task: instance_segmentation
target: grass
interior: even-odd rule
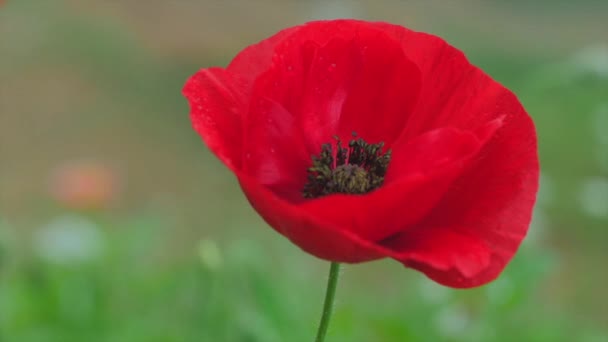
[[[5,341],[312,341],[320,309],[327,265],[296,251],[294,247],[278,239],[271,241],[232,240],[222,243],[206,239],[187,257],[168,263],[161,253],[169,247],[163,237],[170,235],[171,226],[156,216],[143,215],[129,219],[102,222],[83,215],[67,214],[62,219],[65,226],[71,224],[72,233],[93,227],[99,234],[97,239],[88,242],[82,233],[79,245],[103,244],[101,248],[88,248],[99,252],[75,258],[58,240],[51,241],[59,245],[19,252],[3,247],[0,326]],[[564,311],[553,311],[551,306],[539,305],[547,278],[556,270],[555,254],[531,241],[526,243],[516,258],[499,280],[483,288],[467,291],[455,291],[441,287],[395,263],[384,262],[363,266],[346,266],[339,283],[338,300],[329,335],[331,341],[419,341],[423,340],[478,341],[571,341],[597,341],[606,336],[597,323]]]

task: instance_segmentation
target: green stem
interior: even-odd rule
[[[323,342],[325,338],[329,324],[330,319],[332,314],[337,284],[339,274],[340,264],[332,261],[331,265],[328,279],[322,315],[317,334],[315,341],[318,342]]]

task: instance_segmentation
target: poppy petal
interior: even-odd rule
[[[359,65],[349,71],[352,78],[341,112],[338,133],[343,140],[348,141],[352,132],[356,132],[361,137],[371,143],[384,142],[386,147],[390,148],[395,140],[401,133],[418,100],[418,93],[421,85],[420,72],[417,66],[405,56],[399,44],[393,39],[387,35],[371,31],[360,31],[353,42],[353,50],[347,52],[349,59],[359,60]]]
[[[312,215],[317,216],[341,229],[349,230],[362,238],[372,241],[380,241],[400,231],[404,231],[425,217],[443,197],[453,183],[461,174],[491,136],[488,132],[482,141],[472,133],[452,128],[444,128],[430,131],[403,145],[399,146],[389,167],[385,185],[367,195],[353,195],[339,194],[327,196],[305,202],[301,205]],[[493,122],[487,126],[497,128]]]
[[[216,67],[201,70],[188,79],[183,90],[184,96],[189,100],[191,120],[194,128],[213,152],[233,171],[240,168],[242,148],[242,118],[247,101],[244,95],[244,84],[238,77],[221,68]]]
[[[407,266],[417,269],[426,274],[438,282],[453,287],[468,287],[478,285],[486,281],[486,280],[477,276],[489,267],[493,254],[492,250],[488,247],[484,241],[475,236],[463,233],[453,226],[448,229],[418,229],[385,241],[381,245],[397,252],[391,255],[402,262]]]
[[[517,109],[518,101],[502,101],[502,94],[509,91],[493,80],[480,69],[470,63],[462,51],[458,50],[439,37],[422,32],[418,32],[396,25],[380,22],[376,22],[374,26],[380,28],[400,43],[405,55],[416,64],[420,71],[423,82],[420,87],[419,100],[405,127],[403,134],[407,137],[432,128],[450,126],[465,129],[473,129],[480,126],[489,121],[508,114]]]
[[[312,154],[318,153],[321,145],[330,141],[335,134],[347,141],[351,139],[351,133],[355,132],[368,141],[375,143],[382,141],[389,145],[401,134],[405,122],[416,104],[420,80],[420,73],[416,65],[405,56],[399,43],[379,29],[360,30],[359,26],[350,21],[314,22],[298,27],[295,33],[285,35],[283,42],[274,46],[274,55],[265,57],[267,70],[257,76],[253,88],[254,97],[267,97],[279,103],[288,111],[297,117],[298,125],[304,133],[308,150]]]
[[[427,230],[438,235],[455,233],[476,240],[471,246],[476,252],[484,249],[475,247],[483,245],[489,254],[487,265],[478,264],[477,275],[471,267],[463,267],[466,263],[465,259],[470,257],[470,264],[476,264],[480,257],[479,253],[468,254],[460,245],[450,242],[442,242],[440,238],[420,245],[394,243],[386,246],[405,255],[396,258],[407,266],[417,268],[436,281],[449,286],[460,287],[469,287],[481,285],[496,278],[514,255],[526,234],[529,225],[538,187],[538,161],[536,151],[536,142],[533,123],[520,106],[520,111],[513,113],[505,118],[501,127],[480,153],[469,169],[451,186],[442,199],[419,225],[419,230]],[[430,243],[435,244],[431,249],[443,251],[426,261],[420,253],[414,263],[405,256],[423,249],[429,250]],[[440,256],[446,257],[445,264],[452,260],[459,260],[459,264],[454,264],[450,270],[435,267]],[[400,236],[395,237],[396,241],[408,241],[413,239],[408,231],[403,231]],[[504,94],[512,100],[517,101],[513,95]]]
[[[306,150],[302,137],[292,114],[274,100],[259,97],[251,104],[250,111],[246,121],[247,129],[245,136],[246,143],[244,147],[243,171],[257,180],[260,184],[270,187],[283,196],[287,196],[294,201],[302,201],[301,192],[306,181],[309,155]]]
[[[275,47],[279,44],[283,42],[285,38],[300,30],[301,26],[295,26],[280,31],[274,35],[255,44],[248,46],[237,54],[226,68],[230,73],[240,76],[244,83],[249,85],[248,91],[251,91],[251,87],[259,76],[265,72],[270,68],[275,52]]]
[[[254,179],[244,174],[237,174],[241,187],[252,206],[272,228],[286,237],[303,250],[322,259],[351,263],[368,261],[384,257],[382,249],[348,231],[338,229],[320,218],[312,215],[302,208],[283,199],[268,188],[260,184]]]

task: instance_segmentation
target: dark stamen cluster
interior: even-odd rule
[[[385,143],[369,144],[353,133],[353,139],[349,142],[347,147],[343,147],[340,139],[336,137],[336,150],[334,154],[332,143],[322,144],[321,153],[317,156],[312,156],[312,165],[308,170],[308,181],[303,188],[303,197],[308,198],[316,198],[335,193],[358,194],[365,194],[381,186],[385,176],[391,156],[391,151],[382,152]]]

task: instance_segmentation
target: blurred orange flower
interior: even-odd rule
[[[100,209],[108,206],[117,196],[119,191],[118,176],[114,170],[104,163],[93,161],[77,161],[67,163],[58,167],[52,175],[50,185],[50,191],[52,196],[56,201],[69,208],[76,209]]]

